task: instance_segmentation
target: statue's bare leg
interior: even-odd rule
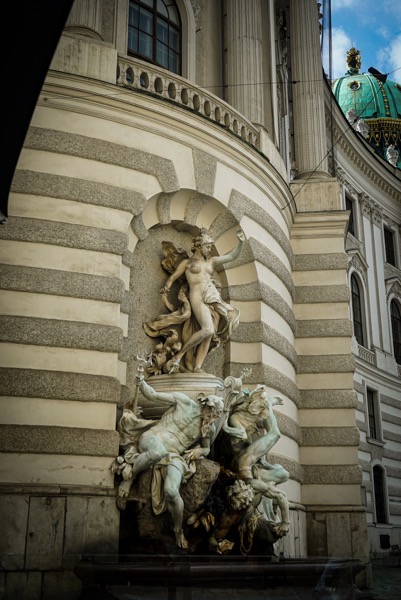
[[[201,298],[191,298],[191,304],[194,315],[199,325],[200,329],[192,334],[190,338],[186,342],[182,348],[175,356],[171,363],[171,367],[168,373],[173,373],[178,370],[180,361],[187,351],[198,346],[194,371],[197,372],[202,372],[202,365],[209,349],[210,343],[215,332],[215,326],[208,305],[205,304]]]
[[[188,350],[196,346],[199,346],[204,343],[207,347],[204,353],[205,358],[212,338],[212,334],[205,339],[205,334],[203,330],[199,330],[192,335],[187,341],[182,348],[180,352],[177,353],[171,361],[167,364],[170,365],[169,374],[177,372],[179,368],[180,362],[182,358]],[[201,368],[203,363],[199,365],[198,355],[196,361],[196,366],[199,370],[195,372],[201,372]]]
[[[251,485],[256,492],[262,493],[265,497],[275,499],[280,509],[281,517],[281,521],[275,525],[274,529],[279,536],[282,537],[289,531],[289,505],[287,495],[282,491],[277,489],[274,483],[267,483],[259,479],[247,479],[246,482]]]
[[[173,523],[176,545],[181,548],[185,549],[188,548],[188,543],[184,535],[183,528],[184,503],[180,495],[179,490],[182,480],[182,475],[180,469],[173,465],[168,465],[164,485],[164,491],[167,502],[168,509],[173,519]]]
[[[210,345],[212,339],[212,335],[204,340],[200,343],[197,349],[194,370],[195,373],[200,373],[204,372],[202,368],[205,359],[208,353]]]
[[[117,505],[120,510],[125,509],[128,496],[131,487],[139,473],[149,468],[164,456],[167,454],[167,450],[157,437],[156,435],[151,437],[147,436],[147,442],[153,446],[150,451],[145,451],[138,455],[133,464],[130,476],[119,484],[117,492],[118,499],[117,500]]]
[[[117,498],[116,505],[119,510],[125,510],[130,489],[132,485],[133,481],[131,478],[127,480],[123,480],[119,485],[117,491]]]

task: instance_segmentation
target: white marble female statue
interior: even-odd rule
[[[181,348],[178,352],[172,354],[172,358],[165,363],[164,372],[173,373],[179,370],[200,373],[205,359],[212,346],[217,346],[226,341],[239,323],[239,310],[223,300],[213,278],[213,272],[216,267],[235,260],[241,253],[245,237],[241,229],[236,232],[239,242],[235,248],[223,256],[211,256],[213,241],[206,229],[202,228],[200,234],[193,239],[192,256],[183,258],[183,253],[179,253],[172,244],[164,243],[164,248],[179,260],[165,260],[161,263],[171,273],[161,291],[164,305],[171,310],[171,314],[160,315],[154,320],[143,324],[145,331],[150,337],[167,336],[173,326],[177,324],[180,328]],[[182,309],[175,310],[166,297],[173,284],[176,280],[183,280],[179,294],[185,294],[190,302],[182,303]]]

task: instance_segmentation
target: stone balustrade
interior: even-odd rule
[[[154,96],[170,101],[194,112],[225,128],[257,149],[259,148],[259,133],[257,128],[240,113],[218,97],[174,74],[144,61],[125,56],[119,56],[117,71],[117,85],[130,89],[148,93]]]
[[[363,346],[359,345],[358,348],[358,353],[360,358],[366,362],[370,363],[368,364],[376,365],[376,357],[375,353],[369,350]]]

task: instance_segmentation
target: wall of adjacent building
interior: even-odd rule
[[[356,277],[360,286],[363,317],[364,344],[359,344],[353,334],[352,349],[356,362],[354,383],[357,399],[356,414],[360,437],[358,453],[363,474],[362,489],[362,502],[366,509],[369,539],[369,551],[374,557],[388,553],[391,545],[400,543],[401,529],[401,436],[401,368],[395,359],[392,335],[390,301],[401,301],[401,264],[399,255],[401,212],[399,185],[396,178],[391,179],[388,165],[376,155],[372,154],[367,143],[358,138],[352,130],[348,131],[340,113],[335,122],[337,144],[336,151],[336,171],[340,182],[342,201],[345,208],[345,197],[352,201],[355,234],[347,233],[346,246],[348,257],[348,285],[352,274]],[[384,504],[386,523],[377,522],[373,469],[376,465],[382,470],[384,486]],[[394,231],[396,266],[386,263],[384,236],[384,226]],[[376,438],[370,432],[367,390],[374,391],[374,413],[376,429]],[[352,303],[348,312],[352,319]]]

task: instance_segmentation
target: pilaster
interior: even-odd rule
[[[351,350],[352,324],[349,317],[349,291],[346,278],[348,260],[344,248],[344,236],[348,217],[345,211],[298,213],[293,226],[292,243],[294,254],[294,267],[296,334],[295,346],[298,357],[297,383],[300,393],[299,423],[302,431],[302,443],[300,449],[300,462],[303,469],[302,502],[307,509],[308,555],[366,559],[367,533],[360,491],[361,471],[358,461],[359,434],[355,416],[356,398],[353,381],[355,363]]]

